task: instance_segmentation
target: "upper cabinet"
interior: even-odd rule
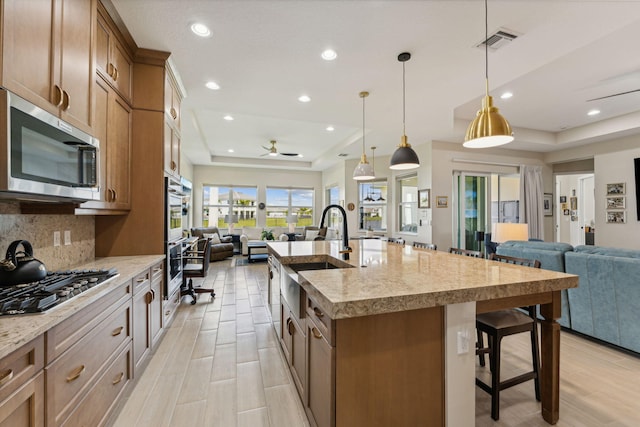
[[[4,0],[2,39],[2,85],[11,91],[92,135],[92,93],[94,73],[93,48],[92,37],[96,13],[96,0]]]
[[[180,173],[180,118],[181,114],[180,107],[182,98],[170,66],[168,65],[165,77],[164,88],[165,119],[164,146],[164,169],[167,174],[179,177]]]
[[[100,7],[98,11],[96,31],[96,67],[97,71],[127,102],[131,103],[132,65],[131,57],[120,41],[117,36],[117,32],[112,29],[107,18],[105,18],[106,13]]]

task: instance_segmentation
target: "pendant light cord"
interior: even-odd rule
[[[403,135],[406,135],[405,126],[405,103],[406,105],[405,96],[406,96],[405,91],[406,93],[405,86],[405,62],[402,62],[403,68]]]
[[[365,153],[365,96],[362,97],[363,103],[362,109],[363,108],[362,127],[363,131],[362,144],[363,156]]]
[[[484,41],[485,47],[485,76],[486,96],[490,95],[489,94],[488,73],[488,0],[485,0],[485,43]]]

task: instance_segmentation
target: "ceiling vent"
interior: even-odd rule
[[[516,39],[520,34],[510,30],[503,28],[501,28],[489,35],[486,41],[487,47],[492,50],[496,50],[508,44],[512,41]],[[475,45],[475,47],[484,49],[485,43],[484,39],[481,42]]]

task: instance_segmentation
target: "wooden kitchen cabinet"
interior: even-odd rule
[[[134,374],[142,368],[150,352],[161,337],[162,329],[162,295],[161,291],[164,279],[164,260],[149,268],[150,270],[142,272],[133,279],[133,352]]]
[[[176,177],[180,177],[180,130],[181,108],[181,96],[174,76],[169,66],[165,74],[164,87],[164,102],[165,120],[164,143],[164,164],[165,172]]]
[[[101,3],[99,3],[97,18],[96,33],[96,71],[129,103],[131,103],[131,96],[132,74],[133,62],[129,53],[126,49],[124,43],[120,41],[120,33],[114,27],[108,15],[104,10]]]
[[[151,268],[151,280],[150,289],[151,293],[150,314],[150,331],[151,345],[152,349],[155,348],[162,335],[163,329],[163,314],[162,309],[164,281],[165,273],[163,260]]]
[[[317,427],[335,427],[335,349],[321,332],[321,328],[310,315],[306,320],[308,342],[307,355],[307,387],[306,412],[310,422]]]
[[[175,78],[172,73],[168,72],[165,77],[164,95],[165,105],[165,111],[172,126],[177,129],[180,129],[181,111],[181,103],[182,97],[179,92]]]
[[[171,122],[167,119],[165,120],[164,139],[164,167],[166,173],[175,177],[180,177],[180,137],[178,131],[172,127]]]
[[[5,0],[2,21],[2,86],[86,132],[92,134],[92,103],[94,70],[93,47],[93,32],[96,10],[96,0]],[[31,25],[23,25],[26,21]]]
[[[302,327],[304,319],[298,319],[283,300],[281,303],[281,311],[283,318],[281,343],[296,387],[301,397],[304,401],[306,383],[306,327]]]
[[[42,370],[44,365],[44,338],[40,336],[0,360],[0,426],[23,427],[39,427],[44,426],[45,415],[44,410],[44,375]]]
[[[95,136],[100,140],[100,163],[102,167],[100,171],[101,193],[101,200],[86,202],[81,205],[79,213],[85,210],[93,215],[95,209],[118,214],[126,213],[131,207],[130,186],[131,156],[131,109],[127,103],[105,82],[101,76],[97,75],[95,85]]]

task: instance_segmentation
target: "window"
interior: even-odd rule
[[[267,206],[266,217],[266,227],[286,226],[291,220],[297,227],[313,225],[313,201],[314,189],[290,189],[267,187],[266,192],[266,202]]]
[[[399,205],[398,224],[398,231],[401,232],[417,233],[418,229],[418,194],[417,175],[413,175],[411,176],[402,177],[397,179],[398,191],[400,201]]]
[[[371,181],[359,183],[359,230],[387,231],[387,180],[383,181]]]
[[[340,190],[338,186],[332,186],[327,189],[327,196],[326,200],[328,201],[328,204],[339,204],[339,202]]]
[[[222,228],[227,228],[229,224],[227,222],[230,209],[236,217],[234,224],[240,227],[249,227],[256,226],[256,211],[257,187],[208,186],[206,184],[203,189],[203,227],[216,226]]]

